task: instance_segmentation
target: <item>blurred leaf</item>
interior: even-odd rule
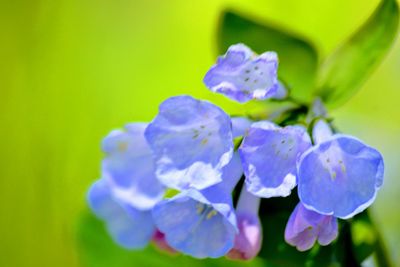
[[[318,78],[318,88],[315,94],[322,97],[329,107],[336,106],[344,102],[354,95],[363,83],[382,60],[391,46],[397,33],[399,17],[398,5],[395,0],[383,0],[374,13],[362,27],[331,55],[322,64]]]
[[[383,266],[387,267],[392,266],[381,238],[379,231],[376,226],[373,222],[371,218],[368,209],[354,217],[351,224],[351,232],[353,243],[353,248],[355,256],[358,262],[362,262],[368,258],[369,256],[374,255],[376,260],[378,264],[377,266]]]
[[[355,253],[354,246],[351,233],[351,225],[349,221],[340,221],[341,223],[338,239],[336,243],[335,250],[336,251],[335,255],[337,259],[341,264],[340,266],[352,266],[356,267],[361,266],[361,261],[358,260]]]
[[[219,41],[218,40],[219,53],[224,54],[229,46],[236,43],[243,43],[252,48],[255,52],[260,53],[267,51],[277,51],[280,63],[278,73],[280,78],[287,84],[291,91],[291,95],[296,99],[307,102],[311,100],[315,80],[318,58],[317,53],[312,45],[311,45],[303,39],[276,27],[269,25],[263,25],[229,11],[223,13],[218,35]]]
[[[263,240],[262,249],[259,256],[265,259],[275,267],[293,267],[304,266],[308,259],[309,252],[299,252],[293,247],[287,244],[284,239],[284,230],[288,219],[291,214],[285,211],[267,215],[261,217],[263,228]]]
[[[188,256],[180,255],[170,255],[155,249],[151,246],[142,251],[130,251],[122,248],[115,244],[106,232],[103,222],[99,220],[89,212],[85,212],[81,218],[78,225],[77,238],[79,253],[83,267],[134,267],[136,266],[141,267],[146,266],[169,267],[181,266],[200,267],[206,266],[209,267],[256,267],[267,266],[260,258],[249,262],[231,261],[223,258],[217,259],[206,259],[200,260],[192,258]]]
[[[375,227],[372,223],[367,213],[365,211],[359,215],[355,217],[351,225],[351,231],[354,247],[356,259],[360,262],[362,262],[374,252],[377,241],[377,233]]]

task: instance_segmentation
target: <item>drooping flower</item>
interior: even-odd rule
[[[160,181],[167,186],[175,189],[182,190],[193,188],[200,190],[215,184],[221,181],[222,169],[228,163],[232,156],[233,150],[233,145],[231,121],[228,115],[218,107],[206,101],[197,100],[189,96],[170,97],[159,106],[159,113],[153,121],[146,129],[145,135],[153,151],[156,162],[156,173]]]
[[[303,154],[298,165],[298,193],[302,202],[307,208],[323,214],[330,215],[340,218],[345,219],[349,218],[362,211],[372,204],[383,181],[384,166],[381,154],[375,149],[366,145],[358,139],[350,136],[339,134],[331,134],[330,129],[324,121],[315,124],[313,131],[313,137],[316,145]]]
[[[305,129],[299,126],[292,126],[280,127],[268,121],[260,121],[252,124],[239,149],[246,178],[245,180],[248,191],[257,196],[266,198],[280,196],[284,197],[289,195],[291,191],[296,185],[296,162],[302,153],[308,149],[311,145],[311,141]]]
[[[338,234],[338,227],[337,220],[335,217],[327,215],[323,215],[305,208],[300,201],[292,213],[286,226],[285,233],[285,239],[287,243],[296,247],[300,251],[305,251],[313,247],[316,241],[321,245],[325,246],[335,240]]]
[[[220,183],[200,191],[192,188],[182,192],[171,199],[163,200],[154,207],[153,211],[153,215],[157,228],[164,234],[167,241],[170,246],[179,251],[197,258],[204,258],[208,257],[215,258],[223,256],[233,247],[237,226],[235,213],[232,204],[231,191],[242,174],[242,169],[239,156],[236,153],[230,162],[223,170],[223,181]]]
[[[227,255],[227,257],[233,259],[248,260],[256,257],[259,252],[261,248],[262,236],[262,228],[258,214],[260,203],[260,198],[248,192],[245,186],[243,186],[239,199],[238,204],[236,210],[237,222],[239,231],[235,238],[235,242],[234,246]]]
[[[90,207],[96,215],[99,218],[105,221],[107,229],[114,241],[121,246],[130,249],[140,249],[145,247],[150,241],[156,229],[152,217],[151,210],[141,210],[137,209],[123,199],[121,199],[110,190],[110,184],[108,184],[106,180],[102,179],[93,184],[88,193],[88,202]]]
[[[110,187],[113,192],[119,199],[123,199],[126,203],[136,208],[145,210],[150,209],[163,197],[165,191],[163,186],[158,180],[155,175],[155,166],[153,157],[150,149],[144,136],[144,131],[148,124],[142,123],[132,123],[125,126],[125,130],[114,130],[103,140],[102,147],[106,155],[102,163],[102,177],[110,183]]]
[[[276,52],[266,52],[258,56],[249,48],[243,44],[237,44],[229,47],[225,55],[218,58],[217,62],[207,73],[204,78],[204,83],[211,91],[221,93],[234,100],[241,102],[246,102],[253,99],[264,99],[271,98],[276,92],[278,88],[277,70],[278,64],[278,58]]]

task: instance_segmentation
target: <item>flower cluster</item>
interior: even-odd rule
[[[261,247],[262,229],[259,216],[260,198],[287,197],[296,186],[300,201],[288,220],[284,236],[286,242],[302,251],[310,249],[316,241],[321,245],[328,245],[338,236],[338,219],[348,219],[370,206],[383,182],[383,159],[379,152],[354,137],[333,132],[330,124],[324,115],[314,116],[309,122],[285,125],[269,120],[254,121],[244,117],[231,117],[214,104],[187,96],[176,96],[166,100],[160,105],[158,115],[149,123],[134,123],[126,125],[124,130],[113,131],[104,139],[102,147],[106,155],[102,163],[101,179],[94,183],[89,192],[88,199],[91,208],[97,216],[106,222],[107,229],[114,240],[123,247],[134,249],[142,248],[152,241],[162,249],[186,254],[199,258],[226,256],[233,259],[251,259],[257,255]],[[277,77],[278,62],[277,53],[269,52],[258,55],[242,43],[232,46],[205,75],[204,82],[208,88],[241,103],[253,100],[286,99],[289,93]],[[240,179],[244,180],[239,199],[234,206],[232,194]],[[167,189],[174,189],[175,195],[166,199]]]

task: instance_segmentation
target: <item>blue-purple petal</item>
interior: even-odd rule
[[[231,203],[227,203],[223,198],[221,202],[214,203],[210,201],[198,191],[191,189],[182,193],[169,200],[165,200],[156,205],[153,210],[153,216],[158,229],[165,234],[166,240],[170,246],[179,251],[197,258],[207,258],[205,257],[217,258],[223,256],[233,247],[235,234],[237,230],[236,225],[236,220]],[[231,224],[235,221],[235,225]]]
[[[119,200],[112,195],[109,185],[105,180],[99,180],[93,184],[88,193],[88,199],[89,205],[97,217],[105,221],[108,231],[115,242],[120,245],[128,249],[140,249],[145,247],[150,241],[155,231],[155,228],[152,216],[151,211],[142,211],[124,203],[123,201]]]
[[[359,140],[350,136],[342,135],[334,135],[329,139],[313,147],[304,154],[299,162],[298,169],[298,191],[300,199],[307,208],[314,210],[322,214],[332,215],[344,219],[349,218],[362,211],[372,204],[376,196],[378,189],[382,186],[384,168],[382,156],[377,150],[366,145]]]
[[[232,117],[231,120],[232,120],[232,124],[233,138],[244,136],[246,132],[250,127],[253,122],[249,119],[245,117]]]
[[[240,179],[243,175],[243,169],[242,164],[239,153],[235,151],[232,157],[232,158],[228,164],[222,169],[222,181],[219,183],[213,186],[206,188],[201,191],[206,192],[210,189],[215,190],[212,188],[216,187],[220,190],[227,193],[228,194],[230,194],[239,181]]]
[[[165,200],[156,205],[153,210],[153,214],[157,227],[165,236],[168,243],[175,249],[183,253],[191,255],[198,258],[210,257],[214,258],[223,256],[232,248],[237,230],[237,222],[232,202],[231,191],[243,174],[238,153],[235,153],[231,161],[223,169],[222,182],[199,191],[195,189],[191,188],[182,192],[171,199]]]
[[[153,151],[156,162],[156,174],[160,181],[167,186],[173,188],[180,190],[184,190],[190,188],[202,189],[208,187],[221,181],[222,169],[230,161],[233,151],[233,143],[231,123],[229,116],[222,110],[218,107],[206,101],[197,100],[189,96],[179,96],[169,98],[160,105],[159,109],[159,113],[153,121],[146,129],[145,135]]]
[[[296,163],[301,154],[311,146],[311,141],[306,131],[302,127],[296,126],[289,126],[282,128],[268,121],[261,121],[252,124],[239,149],[246,178],[246,184],[248,191],[260,197],[288,196],[293,188],[296,186]]]
[[[288,91],[284,84],[280,81],[278,81],[278,84],[276,92],[273,94],[272,98],[275,99],[281,100],[286,98],[287,97],[289,92]]]
[[[333,134],[333,133],[330,126],[326,121],[321,119],[316,122],[315,123],[313,127],[312,134],[313,139],[315,144],[318,144],[323,142],[326,140],[330,139]]]
[[[145,210],[150,209],[159,201],[161,200],[164,194],[164,187],[157,179],[155,173],[155,165],[152,153],[144,136],[144,131],[148,124],[140,123],[133,123],[126,125],[125,130],[114,130],[103,140],[102,147],[106,155],[102,163],[102,175],[112,186],[113,194],[118,195],[118,197],[136,208]]]

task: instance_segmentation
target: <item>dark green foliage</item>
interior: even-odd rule
[[[318,78],[318,87],[314,94],[320,96],[328,106],[337,106],[343,103],[355,94],[360,88],[363,83],[383,59],[388,52],[397,34],[399,16],[398,3],[394,0],[383,0],[368,21],[345,42],[325,60],[321,66]]]

